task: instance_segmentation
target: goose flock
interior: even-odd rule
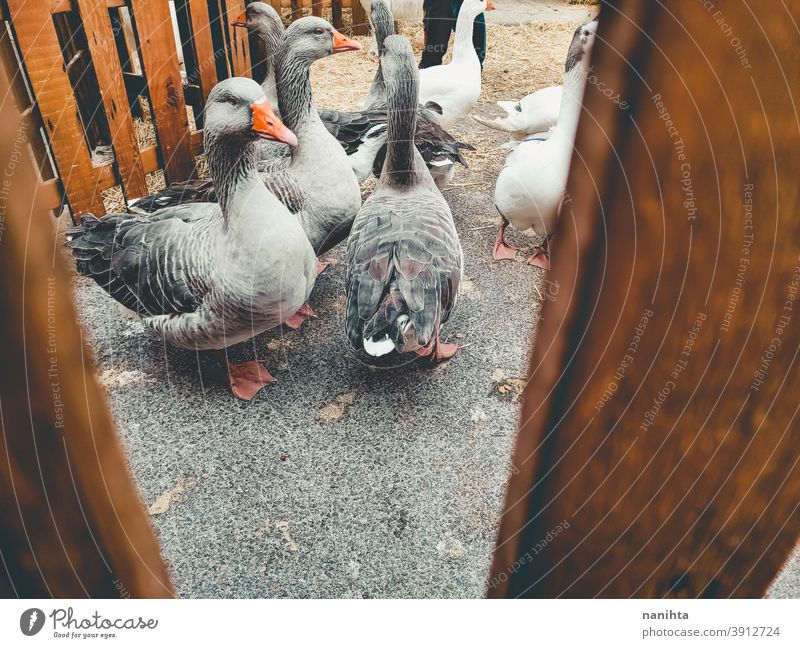
[[[215,85],[204,107],[204,146],[211,178],[175,184],[129,205],[130,212],[85,218],[67,234],[79,273],[89,277],[153,331],[175,346],[215,354],[227,368],[231,393],[247,401],[275,380],[260,362],[230,363],[225,349],[282,324],[295,329],[314,314],[307,302],[323,265],[318,256],[346,240],[345,331],[351,346],[372,356],[411,353],[437,363],[455,356],[458,346],[442,340],[442,329],[457,304],[464,262],[455,220],[442,192],[471,148],[445,130],[472,110],[481,93],[481,65],[472,43],[472,21],[493,6],[488,0],[464,0],[457,19],[452,60],[449,64],[419,70],[408,38],[395,34],[392,8],[416,4],[407,0],[373,0],[369,8],[379,62],[374,81],[358,112],[319,109],[315,104],[310,79],[311,65],[321,58],[362,48],[318,16],[298,19],[286,27],[271,5],[254,1],[232,24],[248,31],[253,78],[230,78]],[[562,202],[596,26],[596,21],[577,28],[567,55],[563,87],[544,88],[516,102],[500,102],[508,117],[479,123],[510,134],[512,150],[497,179],[494,202],[502,222],[492,252],[495,259],[510,259],[518,251],[505,241],[505,228],[533,229],[544,241],[528,262],[547,269],[550,241]],[[361,183],[374,174],[378,181],[362,205]]]

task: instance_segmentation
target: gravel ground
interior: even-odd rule
[[[236,348],[240,358],[262,358],[279,381],[249,404],[238,403],[228,394],[214,365],[164,343],[144,333],[140,323],[126,318],[98,287],[80,278],[77,291],[103,382],[127,446],[132,468],[151,512],[180,594],[187,597],[471,597],[482,596],[513,439],[518,394],[533,323],[537,271],[521,263],[496,264],[489,255],[491,231],[469,229],[477,217],[492,213],[489,196],[453,192],[448,196],[458,221],[466,256],[466,291],[445,333],[466,346],[451,362],[430,370],[416,363],[395,369],[372,369],[349,350],[343,331],[343,265],[333,265],[318,281],[310,303],[320,316],[296,332],[272,331]]]
[[[263,360],[278,381],[247,405],[234,400],[226,390],[220,370],[204,358],[170,347],[146,333],[141,324],[122,315],[116,305],[93,283],[78,277],[76,291],[100,374],[180,595],[189,597],[482,597],[506,480],[527,353],[542,294],[558,290],[524,262],[524,249],[515,263],[495,263],[490,255],[497,219],[492,203],[493,181],[507,153],[498,148],[505,139],[466,118],[451,130],[477,148],[445,194],[454,214],[464,250],[466,279],[459,305],[444,332],[465,347],[452,361],[432,369],[415,362],[396,368],[371,366],[350,350],[343,332],[344,278],[341,246],[327,256],[332,265],[318,280],[310,303],[319,316],[296,331],[273,330],[235,348],[234,358]],[[484,76],[484,93],[475,113],[498,115],[494,100],[512,98],[557,82],[572,31],[593,9],[559,2],[513,2],[490,17],[490,49]],[[336,56],[315,65],[314,82],[318,105],[355,108],[372,78],[375,63],[365,54]],[[775,596],[798,596],[800,559],[796,557],[772,590]],[[517,232],[510,237],[525,249],[533,240]],[[418,49],[422,31],[405,28]]]

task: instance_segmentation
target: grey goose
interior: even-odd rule
[[[352,347],[377,357],[394,351],[416,353],[438,361],[453,357],[458,346],[440,341],[440,328],[448,319],[456,303],[462,278],[463,254],[449,206],[438,190],[411,136],[416,126],[419,76],[409,41],[400,35],[385,38],[382,64],[389,111],[387,153],[382,173],[375,189],[357,214],[348,240],[346,284],[346,332]]]
[[[139,315],[144,325],[177,347],[196,350],[221,350],[281,324],[304,304],[316,281],[315,254],[298,220],[264,184],[257,171],[256,148],[262,137],[296,145],[295,135],[275,116],[259,85],[250,79],[236,78],[219,82],[210,93],[205,110],[204,142],[210,171],[216,185],[219,203],[196,203],[169,207],[143,217],[126,214],[111,214],[101,219],[89,215],[67,233],[79,273],[91,278],[123,306]],[[226,360],[231,391],[240,399],[248,400],[274,379],[259,361],[252,361],[234,365]]]

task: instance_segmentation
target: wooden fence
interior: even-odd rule
[[[250,76],[250,64],[246,32],[229,25],[244,9],[246,0],[51,0],[42,3],[29,0],[5,0],[0,9],[0,64],[10,80],[13,99],[27,120],[27,139],[39,178],[38,192],[46,208],[57,211],[66,203],[74,217],[88,211],[104,215],[103,191],[120,184],[126,201],[149,193],[145,175],[163,168],[166,182],[185,180],[195,174],[194,156],[202,151],[202,107],[216,81],[232,76]],[[304,14],[327,15],[337,27],[343,27],[342,8],[351,10],[351,31],[363,34],[368,20],[357,0],[269,0],[288,21]],[[156,143],[137,136],[135,117],[152,120]]]

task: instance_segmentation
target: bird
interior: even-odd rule
[[[379,175],[385,154],[386,130],[386,101],[380,90],[382,73],[379,65],[373,85],[367,97],[370,103],[360,111],[320,110],[320,118],[328,130],[345,149],[357,179],[361,183],[372,175]],[[262,1],[249,4],[245,13],[233,22],[236,26],[246,25],[250,39],[254,79],[262,83],[266,95],[269,99],[274,91],[274,66],[272,62],[273,54],[284,30],[283,24],[274,8]],[[455,173],[455,164],[468,165],[461,151],[475,148],[455,139],[440,126],[435,113],[420,107],[415,141],[440,189],[444,188]],[[386,0],[373,0],[371,14],[374,33],[379,42],[394,33],[394,19]],[[284,147],[271,143],[263,149],[271,151],[269,158],[274,157],[276,150],[289,151]]]
[[[523,140],[531,136],[542,136],[547,134],[557,123],[562,97],[562,86],[549,86],[536,91],[524,97],[518,101],[498,101],[497,105],[506,112],[506,116],[501,118],[489,119],[473,114],[473,119],[479,123],[494,130],[508,132],[513,140]]]
[[[395,33],[394,26],[394,18],[391,10],[385,0],[372,0],[369,9],[369,18],[371,23],[376,50],[379,57],[383,52],[383,46],[386,37]],[[361,110],[367,110],[384,107],[386,103],[385,90],[383,79],[382,68],[379,62],[373,82],[366,97],[361,105]]]
[[[549,240],[553,234],[565,194],[575,135],[581,111],[583,93],[588,73],[588,63],[598,23],[594,21],[581,26],[578,38],[573,40],[565,65],[562,99],[557,123],[547,139],[531,139],[520,143],[508,157],[497,178],[494,195],[494,203],[502,222],[494,245],[493,254],[495,259],[514,259],[517,249],[505,242],[505,231],[509,223],[522,232],[530,228],[544,240],[528,261],[531,265],[549,269]]]
[[[175,346],[186,349],[215,351],[227,366],[230,391],[239,399],[249,400],[274,380],[265,367],[255,360],[238,364],[228,362],[224,349],[281,324],[304,304],[315,284],[315,254],[299,222],[262,181],[257,171],[256,148],[261,138],[297,145],[296,136],[274,113],[257,82],[235,77],[218,83],[210,92],[205,109],[204,146],[220,203],[194,203],[170,207],[147,215],[111,214],[101,219],[88,215],[66,234],[80,274],[91,278],[115,300],[141,318],[144,326]]]
[[[385,39],[382,60],[389,110],[387,154],[382,172],[374,190],[357,214],[347,243],[346,300],[345,328],[351,347],[377,357],[395,351],[416,354],[437,362],[451,358],[458,351],[458,345],[440,341],[441,326],[448,320],[457,301],[463,270],[463,254],[450,209],[427,171],[423,158],[413,145],[412,134],[416,128],[419,74],[408,39],[393,34]]]
[[[272,61],[277,89],[279,112],[287,126],[297,133],[298,145],[291,148],[289,156],[260,161],[261,179],[301,222],[316,253],[321,255],[346,238],[354,216],[361,204],[360,188],[343,148],[324,125],[314,104],[310,80],[310,67],[313,62],[330,54],[361,49],[360,44],[337,31],[325,19],[309,16],[293,22],[282,35]],[[171,205],[189,202],[213,202],[217,200],[215,184],[213,179],[178,183],[132,204],[131,209],[140,212],[148,212]]]
[[[423,0],[384,0],[387,7],[393,16],[393,20],[421,23],[424,16],[424,4]],[[373,14],[374,10],[374,6],[370,0],[359,0],[370,21],[374,28],[375,22]],[[373,32],[373,38],[368,50],[371,55],[380,55],[380,44],[377,32]]]
[[[356,112],[319,110],[319,117],[329,133],[335,137],[347,154],[347,158],[359,184],[373,174],[377,175],[382,167],[386,136],[386,109]],[[267,97],[277,97],[275,78],[275,53],[284,33],[283,24],[274,8],[264,2],[253,2],[248,5],[246,10],[231,23],[236,26],[246,25],[251,45],[251,59],[253,67],[253,78],[260,83]],[[416,135],[416,141],[437,183],[442,189],[453,175],[456,162],[467,166],[462,150],[475,150],[472,146],[459,142],[440,127],[430,112],[420,109],[421,116]],[[194,201],[214,201],[213,183],[206,180],[190,180],[174,184],[149,196],[131,202],[129,209],[136,213],[147,213],[167,206]],[[264,142],[260,148],[261,167],[266,170],[274,163],[289,156],[289,148],[273,142]],[[280,106],[275,111],[280,114]]]
[[[438,113],[438,121],[444,128],[448,128],[460,118],[467,114],[479,99],[481,92],[481,64],[472,42],[474,19],[483,12],[496,9],[490,0],[464,0],[457,16],[452,59],[450,63],[430,67],[420,70],[419,103]]]
[[[475,115],[473,119],[483,125],[493,129],[510,133],[512,140],[538,139],[547,137],[558,120],[563,92],[561,85],[542,88],[524,97],[518,101],[498,101],[497,105],[507,113],[505,117],[492,120]],[[574,32],[565,62],[565,73],[569,72],[575,63],[574,53],[581,50],[580,40],[584,25],[579,25]]]

